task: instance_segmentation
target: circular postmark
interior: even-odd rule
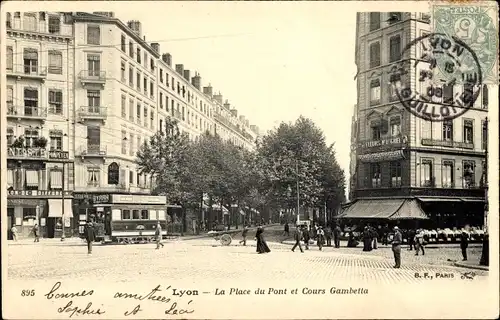
[[[441,33],[431,33],[417,38],[410,42],[402,51],[401,57],[404,57],[407,51],[415,55],[415,61],[411,60],[397,69],[396,74],[400,80],[392,83],[398,99],[409,112],[416,116],[429,121],[449,121],[462,115],[473,106],[481,90],[482,76],[480,65],[476,53],[469,48],[464,42],[455,37],[451,37]],[[409,76],[410,72],[415,72],[416,77],[412,84]],[[440,70],[444,70],[444,76]],[[474,63],[464,63],[465,61]]]

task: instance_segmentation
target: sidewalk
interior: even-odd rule
[[[436,244],[426,245],[425,247],[426,251],[428,249],[449,248],[460,248],[460,244],[458,243],[454,244],[448,243],[444,243],[440,244]],[[294,245],[296,241],[290,240],[285,240],[281,242],[281,243],[289,245]],[[472,248],[479,248],[483,246],[480,244],[470,244],[469,247]],[[340,246],[343,247],[347,247],[347,241],[341,240],[340,242]],[[378,242],[378,247],[381,248],[391,248],[391,244],[386,246],[379,243]],[[364,244],[360,243],[356,248],[362,248]],[[404,244],[400,247],[405,248],[409,246]],[[315,240],[313,244],[316,244]]]
[[[456,266],[464,268],[482,270],[489,271],[489,266],[484,266],[479,264],[479,260],[475,261],[476,260],[468,260],[466,261],[455,261],[454,264]]]

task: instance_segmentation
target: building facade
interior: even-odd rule
[[[153,177],[138,172],[135,159],[138,148],[152,135],[163,128],[167,117],[177,119],[181,130],[194,140],[207,131],[250,150],[254,147],[259,130],[227,105],[222,104],[222,96],[212,95],[212,86],[202,87],[200,74],[185,69],[183,64],[172,65],[172,56],[168,53],[161,54],[159,43],[146,41],[140,21],[121,22],[112,12],[81,13],[26,13],[14,12],[7,14],[7,86],[8,126],[7,130],[8,152],[8,206],[9,226],[15,226],[26,235],[37,221],[43,228],[43,237],[58,237],[63,223],[69,234],[77,233],[89,213],[95,213],[94,205],[108,200],[110,194],[150,194],[154,183]]]
[[[71,130],[74,119],[73,87],[74,75],[74,42],[70,17],[66,14],[51,12],[25,13],[7,13],[7,41],[6,45],[7,59],[6,71],[7,85],[6,113],[7,121],[7,175],[8,201],[7,205],[8,227],[15,226],[21,236],[29,234],[35,223],[39,223],[42,236],[53,237],[61,234],[63,222],[68,228],[72,222],[71,202],[74,183],[73,175],[74,147]]]
[[[480,93],[473,106],[461,116],[449,121],[432,122],[416,116],[407,111],[398,98],[394,84],[399,81],[416,91],[422,90],[423,85],[418,76],[420,69],[412,67],[422,54],[421,48],[406,51],[402,54],[403,47],[416,38],[428,34],[430,29],[430,15],[423,13],[389,12],[357,13],[357,28],[356,63],[358,68],[357,83],[358,87],[357,102],[357,125],[352,127],[357,140],[352,153],[356,155],[354,191],[352,195],[357,202],[364,202],[374,208],[378,201],[393,201],[393,205],[379,206],[379,217],[387,217],[397,215],[410,217],[424,214],[431,219],[428,223],[437,227],[461,227],[467,224],[480,227],[483,223],[484,201],[483,174],[487,133],[483,128],[487,116],[488,98],[488,87],[480,87]],[[408,75],[402,79],[393,71],[402,65],[410,65]],[[441,106],[449,104],[444,95],[441,100],[433,100],[432,105]],[[353,208],[346,214],[361,216]]]

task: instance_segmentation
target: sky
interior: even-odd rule
[[[170,2],[161,4],[161,10],[142,9],[125,7],[114,10],[115,16],[123,21],[138,20],[142,22],[142,32],[148,42],[159,42],[161,53],[171,52],[173,64],[184,64],[184,69],[200,72],[203,87],[209,84],[243,114],[264,133],[283,122],[295,121],[301,115],[311,119],[323,130],[328,144],[334,143],[339,163],[348,177],[351,119],[356,98],[354,51],[356,10],[339,10],[335,3],[319,3],[315,5],[304,3],[258,3],[204,2],[200,3]]]

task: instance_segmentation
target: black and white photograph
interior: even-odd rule
[[[4,1],[1,6],[0,47],[1,137],[2,317],[12,319],[415,319],[497,318],[499,313],[498,153],[499,13],[497,2],[349,1]]]

